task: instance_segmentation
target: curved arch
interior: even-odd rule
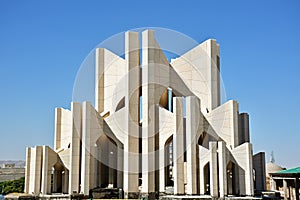
[[[116,107],[115,112],[116,112],[125,107],[125,97],[123,97],[119,102]]]
[[[167,109],[168,109],[168,89],[165,89],[160,98],[159,105],[164,108]]]
[[[208,133],[204,131],[199,137],[198,140],[198,145],[200,145],[208,149],[209,149],[209,135]]]
[[[69,170],[59,161],[52,166],[52,168],[51,173],[53,178],[53,182],[52,180],[50,184],[51,189],[51,193],[68,193],[69,174]]]
[[[172,98],[176,96],[173,91],[174,90],[170,88],[166,88],[163,92],[160,98],[159,103],[160,106],[170,111],[172,111],[173,104],[172,99]]]
[[[102,188],[107,187],[117,187],[117,179],[118,173],[117,175],[118,153],[118,149],[117,142],[115,141],[110,137],[104,134],[103,134],[97,139],[95,147],[95,165],[96,182],[97,186]]]

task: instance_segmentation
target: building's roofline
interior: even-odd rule
[[[274,173],[270,173],[273,175],[271,176],[277,176],[292,177],[290,176],[295,177],[300,177],[300,167],[296,167],[294,168],[288,169],[279,171]]]

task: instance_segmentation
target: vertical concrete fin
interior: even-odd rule
[[[100,113],[104,111],[104,49],[102,48],[97,48],[95,52],[95,65],[96,63],[95,70],[95,106],[96,110]]]
[[[61,126],[62,121],[61,123],[62,117],[62,109],[60,108],[56,108],[55,111],[55,132],[54,137],[55,135],[54,142],[54,150],[58,150],[61,146],[61,128],[62,124]]]
[[[31,173],[31,167],[30,169],[31,163],[31,149],[32,148],[28,147],[26,149],[26,158],[25,173],[25,178],[24,193],[30,194],[29,193],[29,185],[31,181],[30,179]]]
[[[217,153],[217,149],[218,143],[213,141],[211,142],[209,142],[210,156],[210,193],[212,197],[218,197],[218,166]]]
[[[126,108],[126,132],[128,135],[124,145],[124,179],[123,177],[125,198],[136,197],[138,192],[139,182],[139,107],[140,67],[140,53],[139,34],[136,32],[125,32],[125,57],[127,74],[126,81],[125,110]]]
[[[174,97],[173,100],[173,109],[175,116],[174,121],[175,119],[175,132],[173,138],[173,159],[174,165],[173,163],[174,190],[174,194],[183,194],[185,193],[184,182],[184,151],[185,153],[184,144],[184,131],[183,112],[184,108],[183,101],[183,97]]]
[[[227,194],[227,172],[226,167],[227,169],[226,149],[226,145],[225,142],[221,141],[219,141],[218,144],[218,152],[219,174],[219,185],[220,197],[225,197]]]
[[[189,194],[197,194],[198,188],[197,189],[198,182],[198,178],[199,176],[197,172],[197,164],[198,166],[197,157],[198,138],[199,132],[204,129],[202,128],[200,122],[202,118],[201,111],[201,104],[199,99],[195,96],[186,97],[186,150],[187,160],[186,164],[187,170],[187,189],[186,193]]]
[[[81,129],[82,129],[81,125],[82,117],[82,113],[81,108],[82,110],[81,104],[79,103],[72,102],[71,106],[72,118],[72,135],[70,147],[70,155],[69,160],[70,158],[69,181],[69,186],[68,190],[70,195],[74,192],[79,193],[79,188],[80,182],[79,184],[80,174],[80,165],[81,167],[80,158],[80,154],[81,148],[80,150],[81,133]]]

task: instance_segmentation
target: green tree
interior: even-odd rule
[[[10,181],[8,181],[0,182],[0,192],[4,195],[15,192],[19,193],[23,193],[24,189],[25,178],[23,177],[21,178],[16,180]]]

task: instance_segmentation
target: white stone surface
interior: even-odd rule
[[[151,195],[155,192],[166,192],[167,181],[173,178],[175,194],[202,195],[206,194],[215,197],[224,197],[228,195],[254,195],[253,180],[252,146],[249,140],[249,133],[248,114],[239,114],[239,106],[237,101],[231,100],[221,105],[220,98],[220,49],[215,40],[211,39],[205,41],[169,63],[163,51],[156,40],[154,31],[146,30],[141,33],[133,32],[125,32],[125,59],[104,48],[95,49],[95,107],[89,102],[71,102],[71,110],[56,107],[55,114],[54,150],[47,146],[27,147],[26,152],[25,192],[31,194],[50,194],[56,192],[89,194],[90,189],[97,187],[118,187],[124,190],[125,198],[136,197],[140,192],[144,195]],[[169,101],[168,91],[172,91],[173,102]],[[172,152],[168,152],[168,145],[173,142]],[[51,173],[53,173],[53,191],[51,191]],[[140,177],[142,182],[140,186]]]

